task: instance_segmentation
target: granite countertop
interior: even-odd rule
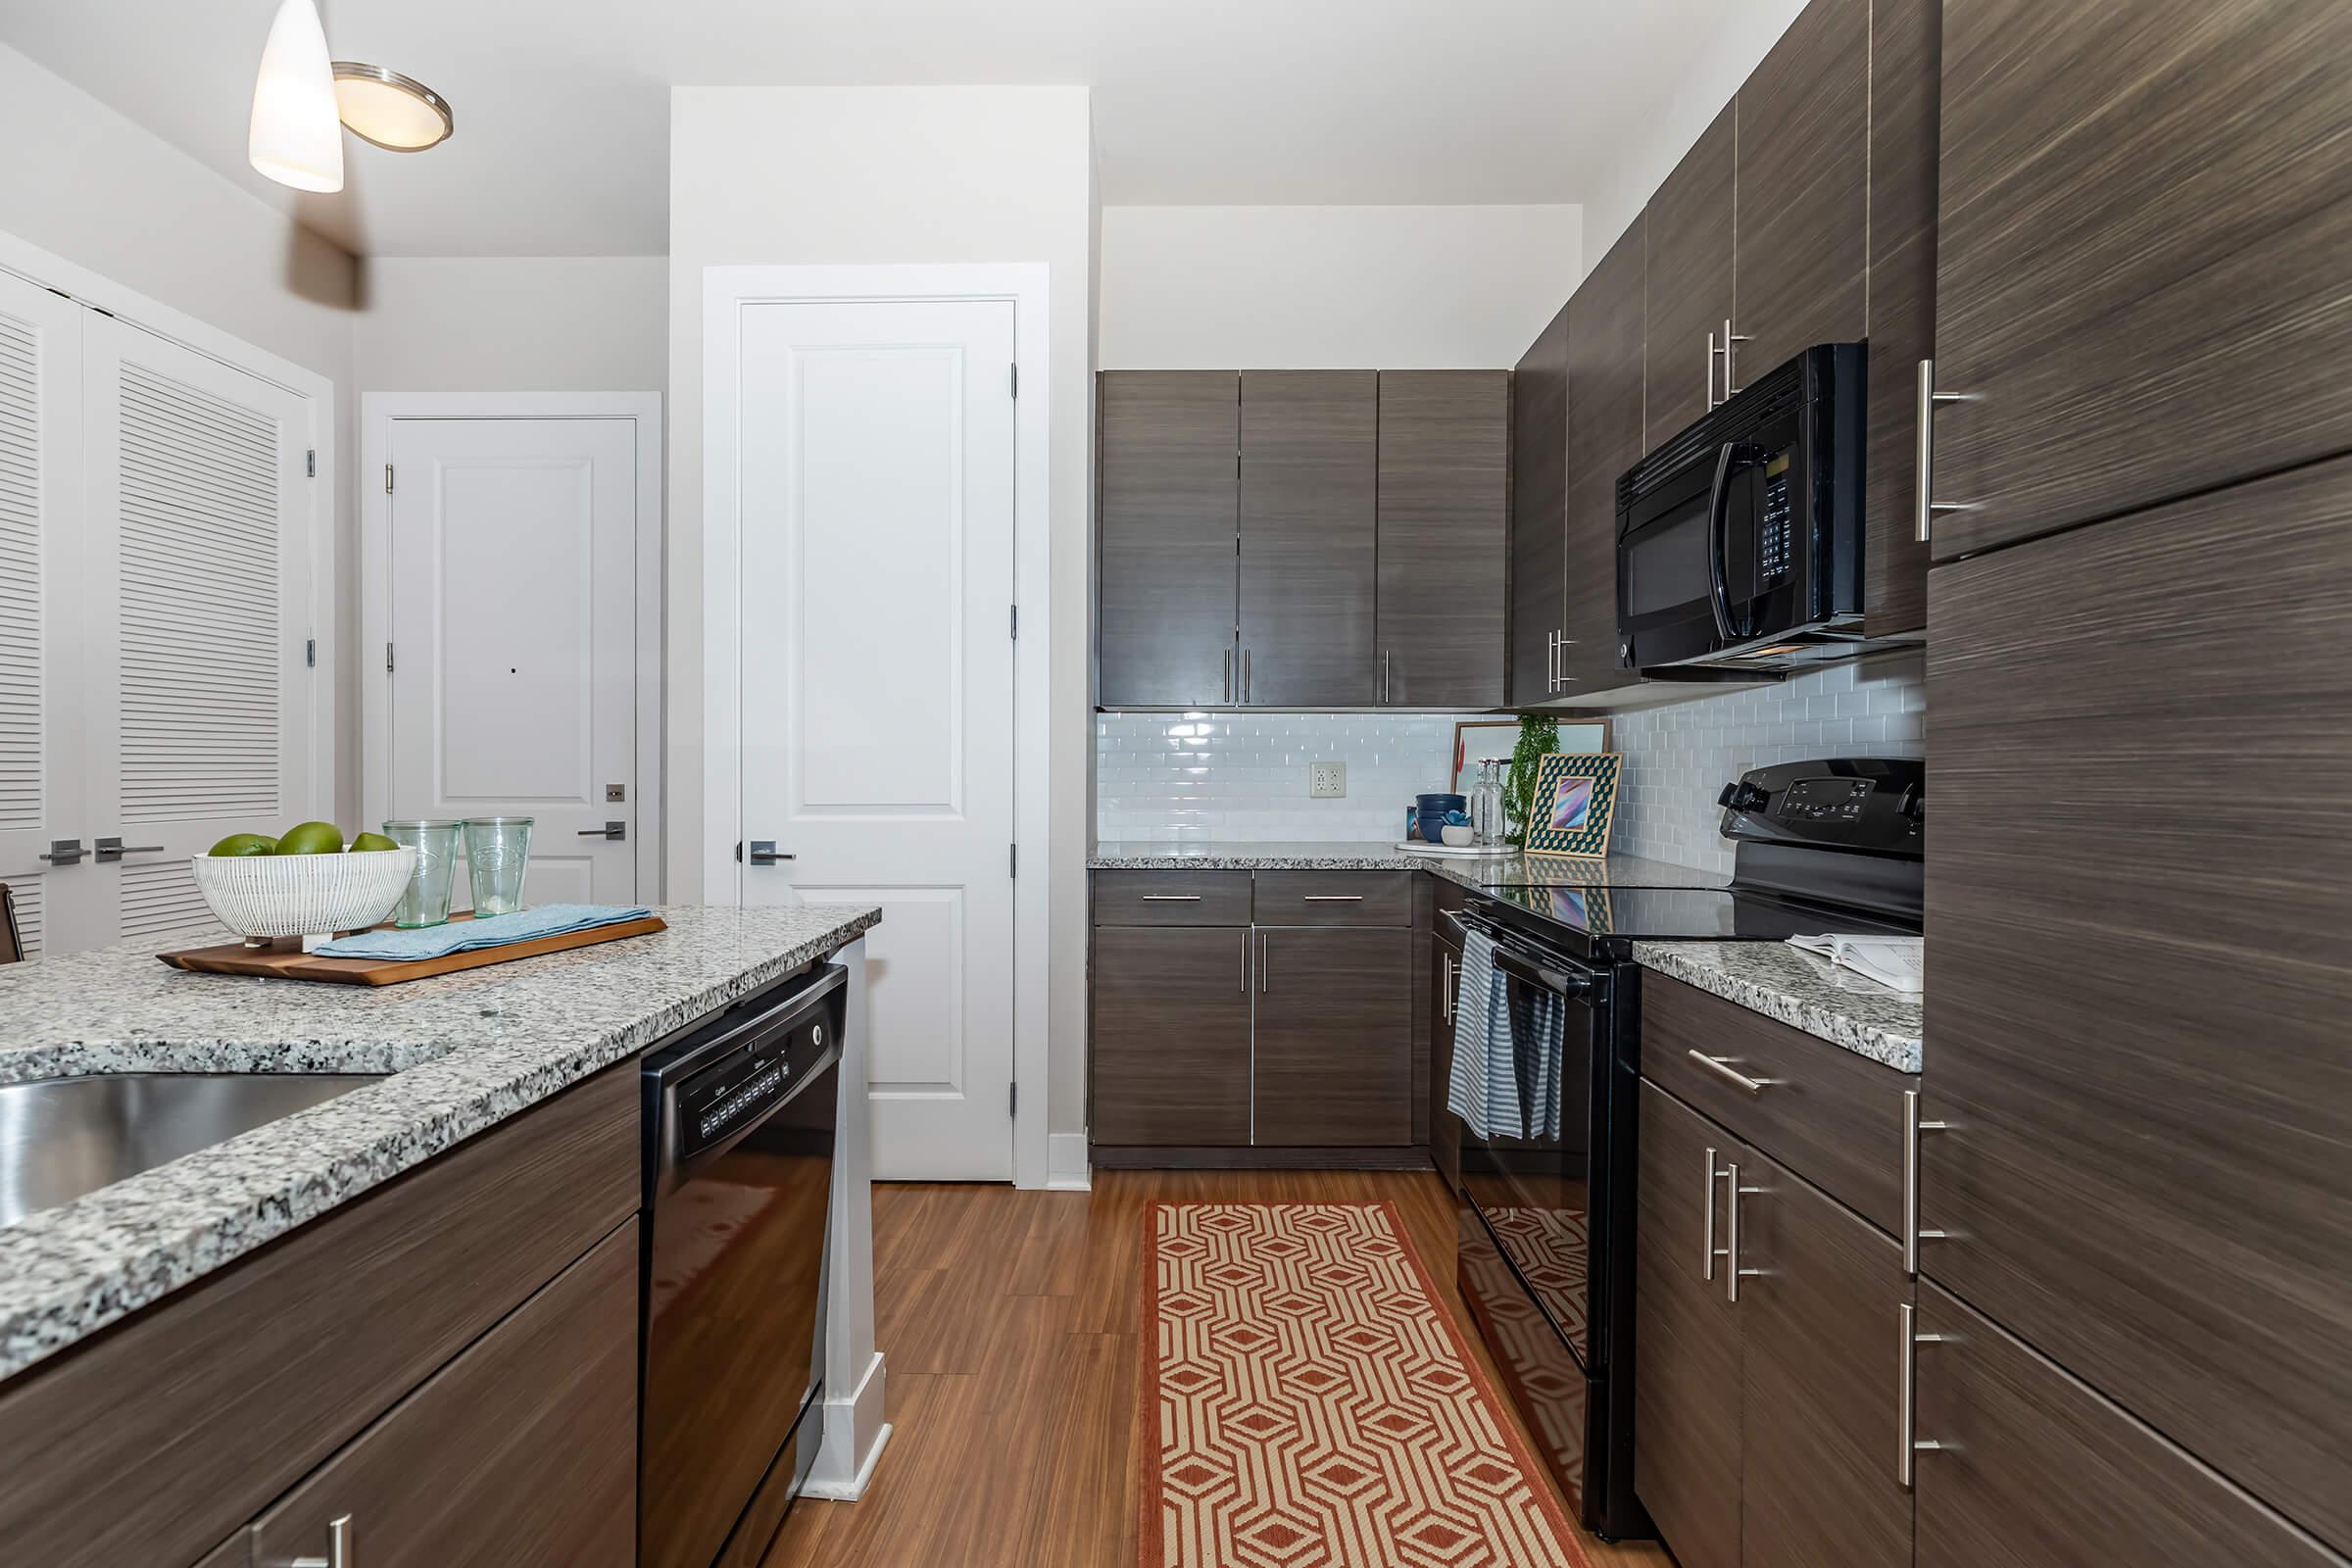
[[[1468,887],[1518,886],[1591,886],[1718,888],[1729,882],[1726,875],[1634,856],[1615,856],[1590,860],[1525,856],[1514,851],[1493,856],[1466,857],[1414,854],[1379,842],[1102,842],[1088,860],[1090,869],[1189,870],[1426,870]]]
[[[0,1380],[647,1046],[766,982],[804,966],[879,922],[879,908],[848,905],[773,908],[662,907],[667,932],[380,989],[196,974],[158,963],[152,944],[131,944],[0,968],[0,1085],[100,1072],[386,1073],[388,1077],[0,1229]]]
[[[1903,1072],[1918,1074],[1924,1062],[1923,1002],[1833,965],[1827,959],[1780,942],[1636,942],[1633,955],[1639,963]]]

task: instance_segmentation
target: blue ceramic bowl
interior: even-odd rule
[[[1442,830],[1449,818],[1463,812],[1466,808],[1466,797],[1457,793],[1434,793],[1417,796],[1417,831],[1424,842],[1443,843]],[[1466,823],[1466,815],[1460,819]]]

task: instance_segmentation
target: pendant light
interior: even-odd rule
[[[278,183],[310,192],[337,192],[344,185],[341,132],[334,74],[321,23],[311,0],[283,0],[270,30],[256,81],[249,131],[249,162],[260,172]]]

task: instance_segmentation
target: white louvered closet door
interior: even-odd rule
[[[63,296],[0,272],[0,881],[12,889],[27,957],[103,941],[93,907],[56,899],[61,877],[69,885],[80,867],[56,867],[40,858],[56,839],[83,839],[91,832],[79,771],[80,654],[77,636],[74,527],[82,517],[82,311]]]
[[[305,467],[314,409],[311,400],[100,315],[85,320],[87,524],[88,773],[93,832],[122,839],[121,860],[82,867],[74,882],[99,903],[113,938],[159,942],[216,929],[193,886],[187,859],[232,830],[278,831],[319,811],[312,772],[312,695],[304,649],[311,619],[310,511]]]

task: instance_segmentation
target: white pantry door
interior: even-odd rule
[[[69,545],[81,518],[81,311],[72,301],[11,275],[0,273],[0,882],[12,890],[27,957],[95,944],[97,932],[74,930],[71,905],[62,931],[47,898],[57,876],[74,877],[88,864],[56,866],[41,858],[55,839],[79,839],[85,849],[94,831],[80,785],[78,617],[73,579],[79,553]]]
[[[740,311],[740,527],[742,818],[746,841],[770,841],[788,859],[740,866],[743,903],[868,902],[886,912],[868,941],[868,1050],[873,1175],[888,1179],[1008,1180],[1012,1177],[1014,666],[1009,616],[1014,594],[1012,302],[921,300],[749,304]]]
[[[276,832],[323,808],[314,771],[312,676],[304,652],[312,621],[311,501],[306,460],[315,409],[311,399],[94,312],[83,320],[86,514],[77,616],[81,635],[87,811],[94,833],[122,840],[122,857],[57,873],[49,909],[62,929],[70,902],[95,904],[102,940],[163,941],[219,929],[194,886],[189,859],[231,831]]]
[[[624,417],[395,417],[387,450],[392,467],[390,550],[390,816],[415,819],[514,815],[534,817],[526,903],[635,903],[639,828],[636,764],[637,423]],[[454,907],[471,907],[464,864],[456,870]],[[604,836],[616,821],[625,837]]]

